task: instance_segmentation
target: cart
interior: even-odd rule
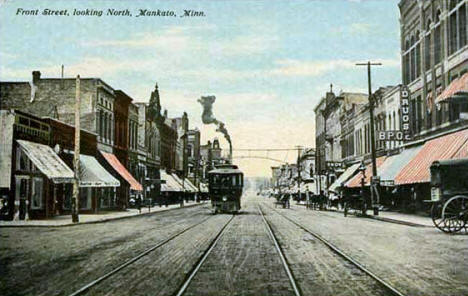
[[[429,202],[433,203],[431,210],[432,221],[437,228],[447,233],[454,233],[461,232],[468,233],[468,159],[459,159],[455,160],[442,160],[433,162],[430,168],[431,174],[431,199]]]

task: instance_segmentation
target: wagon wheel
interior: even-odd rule
[[[444,205],[442,211],[442,216],[445,220],[446,228],[448,228],[448,232],[457,232],[464,228],[467,222],[468,214],[468,197],[459,195],[460,196],[455,196],[449,199]]]
[[[448,232],[444,230],[445,228],[445,220],[446,219],[442,218],[442,212],[443,204],[440,202],[436,203],[434,203],[431,208],[431,217],[434,224],[437,228],[445,232]]]

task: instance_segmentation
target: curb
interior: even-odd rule
[[[370,216],[366,217],[374,220],[377,220],[390,223],[398,224],[415,227],[420,227],[433,228],[434,226],[425,225],[416,223],[389,218],[374,216]]]
[[[178,210],[186,208],[189,208],[202,205],[206,203],[195,203],[197,204],[192,204],[181,207],[164,209],[159,211],[149,212],[133,215],[102,219],[100,220],[83,222],[63,224],[59,225],[0,225],[0,228],[51,228],[70,227],[83,225],[88,224],[95,224],[107,222],[120,220],[156,214],[174,210]]]
[[[383,217],[371,215],[366,215],[368,216],[364,218],[367,218],[380,221],[385,222],[403,225],[414,227],[421,227],[432,228],[436,226],[430,225],[426,225],[412,222]],[[328,211],[340,213],[344,213],[342,211],[331,209],[326,210]],[[304,204],[298,204],[296,205],[305,206],[305,204]]]

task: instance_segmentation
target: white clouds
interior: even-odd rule
[[[196,39],[190,37],[190,35],[186,34],[187,28],[183,27],[173,26],[164,29],[160,32],[146,32],[138,33],[132,38],[127,39],[101,40],[86,41],[82,45],[86,47],[109,47],[139,49],[153,49],[169,52],[189,50],[189,47],[195,46]]]
[[[352,34],[363,34],[371,32],[372,25],[368,23],[355,23],[351,24],[349,29]]]
[[[344,69],[354,67],[354,62],[347,60],[320,60],[314,61],[292,60],[280,60],[275,62],[280,66],[270,72],[274,75],[287,76],[318,76],[331,71],[339,69]]]

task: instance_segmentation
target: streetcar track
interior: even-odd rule
[[[313,236],[319,240],[331,250],[336,254],[343,258],[349,262],[363,272],[372,278],[387,290],[393,294],[391,295],[402,296],[406,296],[406,295],[378,276],[369,270],[357,261],[336,246],[329,241],[324,238],[320,235],[313,231],[312,231],[305,226],[298,222],[292,219],[272,208],[268,206],[266,207],[271,210],[300,228],[301,229],[306,232]]]
[[[209,220],[212,216],[208,217],[200,222],[190,226],[160,242],[148,249],[144,251],[115,268],[95,280],[88,283],[72,293],[68,296],[74,296],[81,295],[86,292],[90,289],[106,279],[114,275],[126,267],[134,263],[140,259],[145,256],[168,243],[191,229],[195,228],[195,227],[200,225]]]
[[[279,243],[277,238],[272,229],[270,225],[266,219],[259,205],[256,206],[258,206],[258,210],[265,224],[270,237],[274,244],[282,263],[292,287],[296,296],[301,296],[301,292],[298,286],[295,278],[284,255],[284,252]]]
[[[179,296],[183,295],[187,289],[193,279],[214,248],[215,247],[227,228],[227,226],[231,223],[235,216],[236,215],[232,215],[230,219],[226,223],[213,240],[200,258],[194,266],[194,267],[183,283],[174,295]]]

